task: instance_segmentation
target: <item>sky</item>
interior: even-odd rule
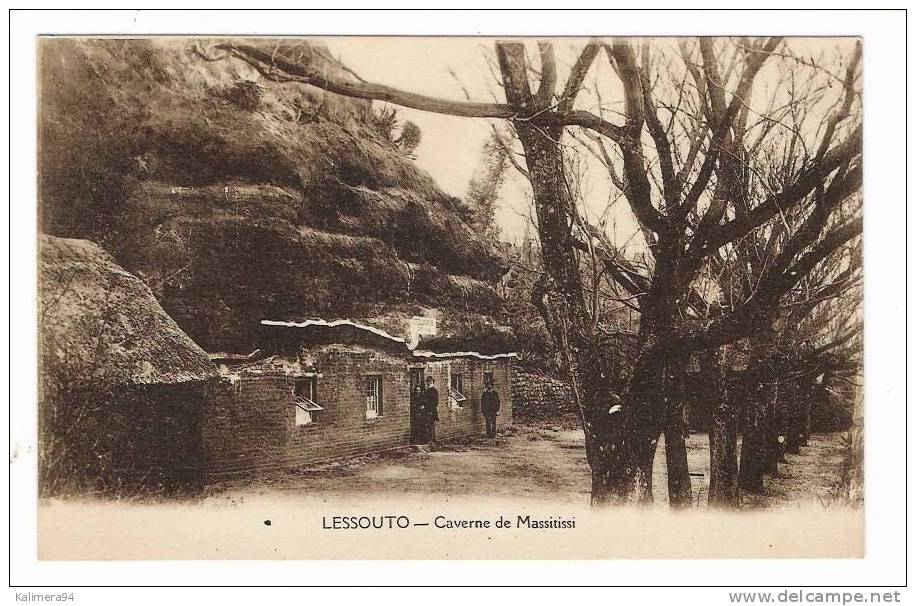
[[[405,37],[383,38],[331,38],[325,39],[331,53],[366,80],[418,93],[461,101],[465,99],[462,83],[475,100],[493,100],[490,91],[498,88],[489,72],[484,56],[485,40],[472,38],[440,38],[433,40]],[[490,127],[485,120],[462,118],[402,108],[403,115],[420,126],[423,134],[422,142],[416,151],[417,163],[432,174],[446,192],[464,196],[468,181],[478,162],[481,148],[490,133]]]

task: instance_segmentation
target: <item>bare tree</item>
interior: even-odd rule
[[[780,40],[701,40],[681,42],[680,52],[657,51],[646,41],[638,51],[628,40],[592,41],[583,47],[562,85],[552,43],[538,42],[539,70],[533,70],[523,42],[498,42],[495,48],[505,103],[484,103],[443,100],[364,81],[332,78],[299,61],[249,45],[219,43],[215,49],[250,63],[269,80],[310,84],[334,93],[451,115],[508,120],[524,151],[526,170],[532,189],[545,276],[539,288],[541,312],[564,361],[580,413],[592,478],[592,504],[651,500],[653,460],[659,435],[666,428],[670,411],[662,385],[666,369],[692,352],[712,349],[748,336],[767,322],[773,308],[831,253],[861,233],[861,217],[837,224],[828,220],[841,203],[861,187],[861,126],[847,98],[855,99],[858,50],[848,62],[852,76],[842,80],[841,101],[812,132],[808,118],[797,141],[769,122],[785,122],[779,116],[756,120],[751,101],[755,82],[767,62],[794,60]],[[633,355],[633,368],[623,393],[613,394],[609,358],[603,350],[582,278],[581,252],[599,248],[602,240],[576,217],[564,159],[564,137],[571,126],[588,130],[614,149],[621,165],[619,183],[653,256],[650,272],[635,271],[605,247],[600,250],[609,273],[639,300],[640,324]],[[773,230],[785,212],[797,208],[806,209],[802,228],[768,240],[780,250],[762,273],[754,295],[700,323],[690,320],[695,283],[712,258],[752,232]],[[600,55],[612,65],[623,106],[622,125],[574,105],[589,71]],[[778,190],[762,192],[741,187],[739,177],[767,152],[771,133],[788,149],[789,177]],[[808,107],[805,116],[819,113]]]

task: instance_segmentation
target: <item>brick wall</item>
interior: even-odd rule
[[[437,429],[437,438],[442,441],[470,435],[479,435],[485,433],[485,421],[480,409],[480,400],[484,387],[484,377],[487,372],[492,372],[495,387],[500,396],[501,406],[497,419],[497,429],[511,425],[512,419],[511,391],[510,386],[511,365],[505,361],[485,361],[473,359],[455,359],[447,361],[431,362],[427,365],[426,374],[434,376],[440,393],[439,416],[440,420]],[[467,399],[460,408],[451,406],[447,394],[451,378],[453,373],[461,373],[463,380],[464,394]]]
[[[287,454],[290,464],[316,461],[362,453],[408,444],[410,427],[409,412],[409,377],[407,361],[376,350],[355,351],[348,349],[329,347],[319,351],[310,351],[320,375],[317,379],[317,402],[326,409],[319,413],[316,421],[310,425],[295,427],[291,417]],[[382,411],[377,418],[367,419],[365,387],[367,376],[381,377]]]
[[[265,471],[279,467],[283,456],[288,430],[288,417],[290,413],[292,380],[286,375],[246,375],[223,380],[210,398],[204,412],[202,424],[202,437],[206,480],[210,480],[225,473]]]
[[[298,361],[282,365],[284,370],[279,372],[275,363],[231,369],[208,404],[202,430],[207,476],[211,481],[222,476],[275,470],[400,446],[408,445],[410,436],[409,395],[409,360],[374,349],[332,345],[302,349]],[[426,365],[425,374],[434,377],[440,393],[438,438],[443,440],[484,433],[484,419],[479,411],[485,371],[492,373],[502,404],[498,419],[498,428],[512,423],[510,363],[501,361],[452,360],[431,362]],[[311,424],[296,426],[293,398],[296,382],[308,376],[315,376],[317,403],[325,409],[316,414]],[[366,418],[366,377],[380,376],[382,388],[382,415],[373,419]],[[447,396],[451,372],[462,372],[467,400],[462,408],[450,408]]]

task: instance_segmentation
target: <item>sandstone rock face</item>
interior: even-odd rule
[[[257,346],[258,321],[265,318],[284,319],[362,317],[423,306],[498,315],[502,304],[493,288],[503,270],[489,243],[479,238],[466,222],[467,206],[442,192],[378,126],[370,104],[300,85],[268,83],[246,64],[231,58],[216,58],[208,40],[170,39],[105,40],[47,39],[40,43],[40,221],[44,233],[98,242],[121,265],[147,283],[163,307],[194,340],[209,351],[249,351]],[[342,78],[348,73],[319,44],[299,42],[270,43],[271,51],[314,64]]]

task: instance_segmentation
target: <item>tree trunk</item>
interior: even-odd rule
[[[785,452],[791,454],[799,454],[803,431],[802,422],[802,413],[798,385],[794,380],[784,385],[783,396],[786,400],[787,414],[788,412],[785,448]]]
[[[780,407],[779,389],[775,377],[769,376],[764,382],[764,388],[768,402],[766,432],[766,463],[765,472],[774,477],[778,475],[778,463],[784,462],[783,447],[784,438],[781,434],[781,426],[782,418]]]
[[[585,435],[586,453],[592,472],[592,505],[597,506],[620,503],[651,502],[652,465],[659,432],[657,423],[647,425],[646,408],[652,405],[652,391],[645,388],[652,383],[643,378],[650,365],[636,363],[631,386],[621,398],[612,394],[610,362],[596,345],[580,279],[579,263],[571,243],[571,229],[568,209],[572,204],[566,182],[562,151],[556,141],[562,134],[561,130],[543,129],[519,123],[516,130],[525,152],[533,193],[545,273],[533,298],[560,352],[572,385],[578,414]],[[645,355],[647,339],[641,339],[638,351]],[[501,62],[519,61],[510,56],[502,56]]]
[[[678,317],[678,302],[685,301],[689,280],[676,280],[678,260],[683,249],[683,237],[661,238],[668,248],[657,255],[655,279],[640,303],[642,315],[632,374],[621,397],[614,399],[611,367],[598,345],[590,310],[583,292],[579,259],[573,239],[576,207],[568,185],[561,141],[563,126],[538,126],[525,120],[512,122],[524,151],[538,224],[544,272],[536,303],[558,348],[571,381],[585,437],[587,458],[592,469],[592,504],[597,505],[624,502],[648,503],[652,501],[652,469],[658,438],[666,423],[660,386],[668,352],[665,348],[673,329],[671,325]],[[537,95],[533,95],[528,80],[524,45],[516,43],[497,44],[497,55],[507,101],[522,114],[548,110],[552,100],[549,78],[545,95],[541,82]],[[640,153],[637,132],[626,148],[636,156]],[[628,99],[628,106],[642,104],[642,99]],[[631,173],[649,184],[641,170]]]
[[[763,493],[763,477],[775,464],[772,445],[775,440],[775,381],[768,370],[772,352],[773,332],[770,326],[755,332],[750,338],[752,358],[743,378],[743,389],[747,398],[747,407],[742,432],[742,443],[739,472],[739,487],[747,492]]]
[[[667,422],[665,426],[665,447],[669,503],[671,507],[680,508],[689,507],[692,503],[692,491],[687,458],[686,439],[687,435],[685,373],[686,364],[679,358],[669,362],[664,383],[666,395],[665,400],[667,407]]]
[[[812,393],[805,383],[800,385],[800,399],[801,409],[799,422],[801,431],[800,446],[807,448],[810,436],[811,416],[811,401]]]
[[[589,458],[592,470],[592,489],[591,502],[593,506],[600,506],[624,504],[647,504],[653,502],[653,467],[659,433],[657,425],[646,423],[635,418],[640,405],[639,399],[645,394],[633,393],[630,398],[624,398],[619,405],[615,404],[606,410],[602,410],[586,424],[586,431],[592,431],[595,437]]]
[[[785,391],[784,386],[778,384],[776,388],[778,391],[776,400],[777,404],[776,409],[776,421],[775,425],[776,441],[774,445],[776,457],[778,463],[787,463],[785,456],[786,450],[786,444],[789,428],[789,409],[790,403],[787,398],[788,395]]]
[[[613,401],[611,406],[593,407],[594,413],[586,424],[586,430],[591,431],[594,436],[592,453],[590,459],[592,470],[592,504],[596,506],[627,503],[647,504],[653,501],[653,466],[659,437],[663,428],[658,415],[660,395],[661,366],[653,356],[643,355],[637,359],[627,390],[621,399]]]
[[[708,503],[710,507],[725,508],[737,508],[740,504],[740,495],[738,485],[738,448],[737,444],[739,408],[737,399],[728,393],[722,376],[721,363],[721,349],[702,351],[702,372],[708,396],[712,399],[709,435],[710,451],[710,477],[708,493]]]
[[[656,450],[653,444],[650,457],[647,453],[640,457],[634,457],[629,455],[619,456],[598,456],[592,466],[592,481],[591,506],[596,507],[629,504],[648,504],[652,502],[652,461]]]
[[[739,473],[739,485],[741,490],[757,493],[763,493],[763,477],[766,469],[768,449],[766,445],[766,416],[767,412],[766,399],[762,385],[746,386],[747,402],[745,417],[742,429],[742,440]]]
[[[596,507],[601,506],[651,501],[651,464],[649,464],[647,476],[645,463],[639,457],[640,438],[633,415],[633,407],[628,405],[619,398],[611,396],[605,400],[586,384],[581,383],[573,389],[583,416],[582,423],[586,438],[586,453],[592,472],[591,504]],[[585,374],[580,372],[580,377],[584,378]]]

